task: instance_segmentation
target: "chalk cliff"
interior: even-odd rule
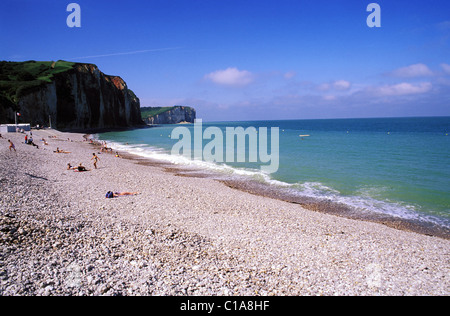
[[[144,124],[141,118],[140,107],[140,101],[120,77],[106,75],[100,71],[96,65],[64,62],[36,62],[32,61],[23,63],[0,63],[5,66],[0,68],[0,112],[3,123],[14,123],[15,110],[21,113],[20,121],[30,123],[48,126],[51,118],[52,127],[61,130],[73,130],[77,131],[97,129],[123,128],[137,126]]]
[[[176,124],[184,122],[193,123],[196,118],[196,111],[192,107],[182,106],[172,106],[174,107],[158,108],[142,108],[141,110],[144,121],[148,124]]]

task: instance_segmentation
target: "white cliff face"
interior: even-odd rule
[[[165,112],[145,119],[146,124],[177,124],[183,122],[193,123],[196,118],[196,114],[195,110],[189,107],[177,106],[172,109]]]
[[[33,125],[38,124],[48,126],[50,115],[53,127],[62,130],[76,130],[131,127],[142,124],[139,99],[127,87],[126,83],[119,77],[104,75],[95,65],[85,64],[77,64],[74,69],[55,75],[52,82],[42,86],[37,90],[22,97],[18,102],[22,116],[22,120],[29,122]]]

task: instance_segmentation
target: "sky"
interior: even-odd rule
[[[142,106],[165,106],[182,105],[195,107],[198,118],[210,121],[265,120],[413,116],[450,116],[450,1],[446,0],[369,0],[129,0],[125,1],[107,0],[2,0],[0,6],[0,60],[16,61],[37,60],[64,60],[96,64],[104,74],[121,76],[139,98]],[[371,3],[379,4],[381,27],[369,27],[367,6]],[[66,20],[72,12],[66,9],[71,2],[80,6],[80,27],[69,27]]]

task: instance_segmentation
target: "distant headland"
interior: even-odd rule
[[[194,123],[196,116],[196,112],[194,108],[186,106],[173,106],[171,107],[142,107],[141,110],[142,119],[149,125],[160,124],[169,124],[190,123]]]

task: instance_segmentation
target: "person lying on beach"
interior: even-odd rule
[[[63,153],[67,154],[71,152],[67,152],[63,150],[60,150],[58,146],[55,152],[54,150],[54,153]]]
[[[74,167],[73,170],[76,172],[83,172],[90,171],[89,169],[85,169],[87,168],[81,165],[83,164],[81,162],[78,167]]]
[[[14,149],[15,153],[16,151],[15,145],[10,141],[12,140],[8,140],[8,141],[10,145],[9,144],[9,149],[11,152],[11,149]]]
[[[102,147],[101,150],[101,152],[112,152],[112,148],[106,147]]]
[[[121,196],[132,196],[140,194],[137,192],[116,192],[108,191],[106,194],[106,198],[115,198]]]
[[[74,167],[70,165],[72,164],[68,163],[67,166],[67,170],[74,170],[78,169],[78,167]]]

